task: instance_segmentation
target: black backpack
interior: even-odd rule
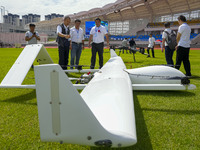
[[[171,50],[175,50],[176,45],[177,47],[176,35],[172,30],[171,33],[166,32],[168,31],[163,31],[167,34],[166,42]]]

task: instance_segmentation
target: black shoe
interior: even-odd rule
[[[63,70],[67,70],[67,67],[62,67]]]
[[[192,76],[191,73],[189,74],[184,74],[188,77],[191,77]]]

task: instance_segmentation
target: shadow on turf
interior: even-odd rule
[[[137,144],[129,147],[121,148],[105,148],[91,147],[91,150],[111,150],[109,149],[114,150],[151,150],[153,149],[152,146],[151,142],[147,128],[146,123],[145,125],[144,115],[143,115],[141,107],[138,100],[137,95],[136,93],[132,94],[134,95],[134,104],[135,114],[136,124],[137,140]]]
[[[164,112],[172,114],[180,114],[189,115],[193,115],[200,114],[200,111],[198,110],[180,110],[166,109],[156,109],[144,108],[141,110],[147,111],[162,112]]]
[[[18,103],[32,105],[37,105],[37,103],[27,103],[27,101],[31,100],[35,98],[36,98],[36,92],[37,91],[33,90],[32,91],[23,95],[21,95],[14,97],[1,101],[0,102],[1,103]]]
[[[175,97],[173,96],[182,97],[189,97],[196,96],[196,94],[188,91],[137,91],[137,95],[146,95],[144,96],[148,95],[157,96],[161,96],[166,97],[167,94],[167,97]]]
[[[157,96],[161,96],[165,97],[167,94],[167,97],[175,97],[173,96],[182,97],[191,97],[196,96],[195,93],[190,92],[186,91],[164,91],[160,92],[150,91],[143,92],[141,91],[137,91],[137,95],[148,95]],[[200,114],[200,111],[198,110],[180,110],[166,109],[162,109],[154,108],[156,109],[146,108],[142,108],[142,112],[143,110],[146,111],[162,112],[164,112],[172,114],[180,114],[191,115]]]

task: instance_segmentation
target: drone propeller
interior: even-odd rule
[[[198,76],[188,76],[182,77],[177,76],[173,77],[169,77],[164,79],[171,80],[181,80],[181,84],[186,85],[190,84],[190,79],[200,79],[200,77]]]
[[[168,80],[181,80],[181,84],[186,85],[190,84],[190,80],[187,76],[183,77],[179,77],[178,76],[174,77],[165,78]]]
[[[171,80],[185,79],[200,79],[200,76],[189,76],[181,77],[175,76],[177,77],[170,77],[166,79]]]

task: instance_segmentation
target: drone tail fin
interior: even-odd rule
[[[40,131],[41,141],[68,143],[84,145],[112,147],[117,147],[119,142],[123,142],[123,146],[128,146],[132,145],[136,143],[136,139],[129,135],[124,134],[120,132],[115,133],[111,132],[104,127],[99,121],[80,94],[75,88],[65,73],[58,64],[51,64],[47,65],[41,65],[35,67],[35,74],[36,88],[38,111],[39,117]]]
[[[110,49],[110,51],[111,59],[113,57],[117,57],[118,56],[113,49]]]

